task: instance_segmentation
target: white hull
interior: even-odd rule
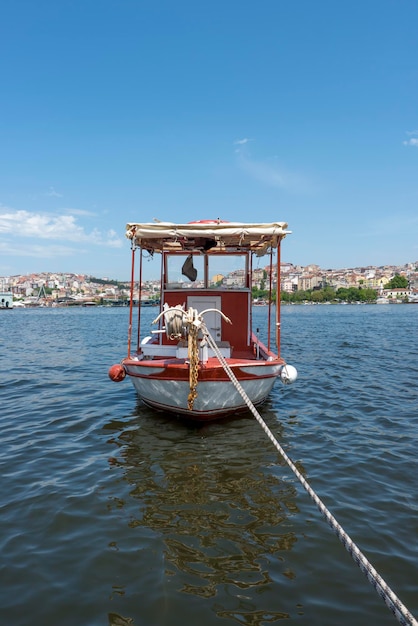
[[[197,388],[198,395],[194,402],[193,410],[188,410],[187,399],[190,391],[188,383],[183,381],[170,381],[148,380],[137,378],[131,378],[134,386],[140,398],[148,405],[158,409],[190,415],[190,417],[222,415],[247,408],[241,396],[231,382],[207,382],[199,384]],[[276,378],[246,381],[241,385],[254,405],[262,403],[270,393]]]
[[[160,410],[184,414],[194,418],[207,419],[244,410],[248,408],[240,393],[230,380],[213,380],[199,381],[196,389],[197,394],[191,411],[188,407],[188,398],[190,391],[189,381],[185,380],[176,380],[158,377],[165,368],[143,367],[136,365],[125,367],[139,396],[145,404]],[[246,367],[240,368],[248,374],[260,375],[262,370],[263,377],[242,379],[240,384],[251,401],[255,405],[262,403],[268,396],[281,369],[280,365],[260,367]],[[144,373],[139,374],[140,370],[144,370]]]

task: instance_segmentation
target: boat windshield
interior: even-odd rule
[[[242,289],[246,287],[247,263],[247,254],[221,255],[223,254],[210,255],[198,253],[165,254],[165,289],[194,289],[209,288]]]

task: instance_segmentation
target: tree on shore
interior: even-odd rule
[[[395,274],[395,275],[388,283],[384,285],[384,289],[408,288],[408,279],[404,276],[398,275],[400,274]]]
[[[280,293],[282,302],[294,303],[309,302],[317,303],[326,302],[375,302],[377,297],[377,293],[374,289],[357,287],[340,288],[336,291],[331,287],[326,287],[323,289],[317,289],[304,291],[300,290],[291,293],[285,292]]]

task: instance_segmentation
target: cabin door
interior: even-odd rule
[[[221,310],[221,297],[208,295],[206,296],[198,295],[194,296],[192,295],[187,297],[187,308],[191,307],[195,309],[199,312],[201,312],[207,309],[216,309]],[[206,324],[208,331],[215,341],[221,341],[221,318],[220,314],[213,311],[210,311],[204,315],[204,320]]]

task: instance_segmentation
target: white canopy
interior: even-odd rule
[[[265,223],[249,223],[227,222],[219,220],[200,221],[183,224],[176,224],[168,222],[160,222],[140,224],[136,223],[128,223],[126,229],[126,236],[132,240],[134,246],[138,246],[151,252],[191,250],[205,250],[211,254],[230,251],[254,251],[261,255],[265,253],[271,248],[276,248],[280,240],[290,233],[285,222]]]

